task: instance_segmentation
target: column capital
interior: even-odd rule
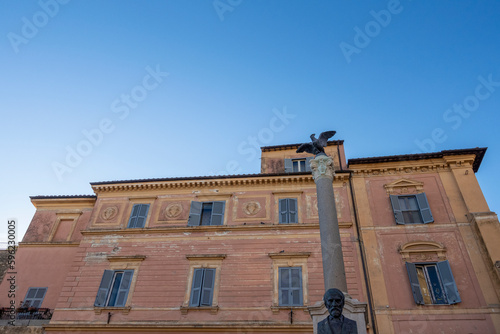
[[[335,173],[334,169],[333,158],[324,154],[318,154],[315,158],[310,160],[310,165],[312,172],[313,179],[316,181],[322,178],[327,178],[333,181]]]

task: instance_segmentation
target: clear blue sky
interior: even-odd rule
[[[93,194],[89,182],[128,179],[260,172],[260,160],[253,147],[303,142],[311,134],[333,129],[337,131],[335,138],[345,140],[347,158],[426,152],[475,147],[489,147],[477,176],[492,211],[500,210],[499,183],[495,167],[500,165],[500,137],[498,133],[500,97],[500,1],[323,1],[274,0],[127,1],[55,0],[29,1],[1,0],[0,5],[0,109],[3,117],[0,145],[2,156],[0,186],[0,240],[6,240],[7,218],[18,218],[20,240],[35,211],[29,199],[30,195]]]

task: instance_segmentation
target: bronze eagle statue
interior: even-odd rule
[[[325,153],[323,147],[326,147],[328,139],[334,136],[336,132],[337,131],[327,131],[320,134],[319,138],[315,138],[315,134],[312,134],[310,137],[312,141],[311,143],[305,143],[299,146],[295,153],[298,153],[305,152],[316,155],[321,153]]]

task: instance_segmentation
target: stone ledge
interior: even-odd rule
[[[94,307],[94,311],[96,315],[100,315],[104,310],[104,312],[111,311],[120,311],[124,314],[129,314],[131,307]]]
[[[309,306],[271,306],[271,310],[273,313],[274,314],[279,314],[280,310],[281,311],[302,310],[307,313],[309,312],[308,307]]]
[[[214,306],[198,307],[181,306],[180,308],[181,314],[185,315],[190,311],[210,311],[211,314],[217,314],[219,310],[219,308],[218,306]]]

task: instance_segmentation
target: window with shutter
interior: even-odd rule
[[[208,306],[212,306],[212,303],[214,286],[216,269],[212,268],[198,268],[194,270],[193,277],[193,281],[191,290],[190,305],[192,307]]]
[[[22,307],[27,307],[40,308],[46,293],[47,289],[47,287],[32,287],[34,288],[29,288],[24,300],[22,304],[24,306]]]
[[[421,193],[416,195],[390,195],[390,200],[395,218],[397,224],[415,224],[430,223],[434,221],[425,193]]]
[[[132,210],[127,227],[130,228],[144,228],[149,208],[149,204],[134,204]]]
[[[435,263],[426,263],[422,264],[406,263],[408,273],[412,291],[415,302],[420,305],[431,304],[455,304],[461,302],[457,287],[448,261],[442,261]]]
[[[311,171],[310,166],[310,160],[314,158],[315,157],[308,157],[304,159],[284,159],[285,171],[286,173],[297,172],[304,172]]]
[[[279,267],[279,306],[303,306],[302,277],[302,267]]]
[[[282,224],[298,223],[297,214],[297,199],[291,198],[287,198],[283,199],[279,199],[279,223]]]
[[[200,202],[192,201],[191,203],[190,213],[188,221],[188,226],[198,226],[219,225],[223,225],[224,215],[225,201],[204,202]]]
[[[97,307],[124,307],[126,303],[134,271],[135,270],[105,270],[99,288],[94,305]]]

